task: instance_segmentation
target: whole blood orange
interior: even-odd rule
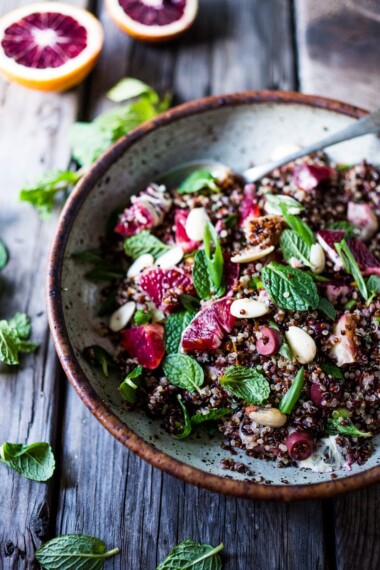
[[[101,25],[95,17],[87,11],[68,5],[56,2],[44,2],[25,6],[17,9],[0,18],[0,71],[8,80],[17,82],[27,87],[47,91],[61,91],[76,85],[86,77],[95,64],[103,44],[103,33]]]
[[[128,34],[138,39],[155,42],[166,41],[171,39],[179,35],[189,28],[195,19],[198,9],[198,0],[106,0],[106,6],[112,18],[121,29]]]

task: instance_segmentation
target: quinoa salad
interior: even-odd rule
[[[380,169],[365,162],[356,165],[332,164],[322,152],[279,168],[256,184],[246,184],[228,168],[217,174],[208,170],[196,170],[174,187],[152,183],[131,198],[124,210],[112,214],[107,235],[99,250],[76,253],[74,258],[93,265],[86,277],[101,282],[103,302],[99,310],[104,334],[113,341],[116,356],[112,357],[100,346],[86,347],[84,356],[95,365],[101,366],[106,377],[112,366],[120,377],[119,393],[127,409],[140,409],[159,422],[173,438],[184,439],[201,430],[221,434],[222,446],[234,454],[238,449],[250,456],[246,467],[225,458],[223,467],[248,472],[256,460],[274,460],[279,467],[292,466],[325,473],[364,464],[373,452],[373,438],[380,430]]]

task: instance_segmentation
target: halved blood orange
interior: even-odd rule
[[[57,2],[46,2],[28,5],[17,9],[0,18],[0,71],[8,80],[17,82],[27,87],[47,91],[61,91],[76,85],[86,77],[95,64],[103,44],[103,30],[97,19],[85,10]]]
[[[128,34],[138,39],[155,42],[166,41],[171,39],[179,35],[189,28],[195,19],[198,9],[198,0],[106,0],[106,6],[112,18],[121,29]]]

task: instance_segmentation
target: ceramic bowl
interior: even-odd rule
[[[99,288],[82,277],[87,268],[70,259],[73,252],[97,247],[104,232],[105,223],[112,210],[127,203],[130,196],[163,173],[182,163],[199,159],[212,159],[230,165],[235,171],[242,171],[251,165],[267,162],[275,146],[292,143],[305,145],[349,124],[366,112],[346,104],[318,97],[286,92],[247,92],[198,100],[175,108],[138,128],[103,155],[80,182],[71,195],[61,216],[51,255],[48,282],[48,308],[51,331],[65,373],[84,403],[109,432],[126,446],[153,465],[186,481],[215,491],[251,498],[288,500],[324,497],[365,486],[380,479],[380,455],[378,447],[365,466],[354,466],[350,472],[343,470],[320,474],[294,468],[279,469],[271,462],[254,459],[238,453],[234,459],[248,465],[255,475],[253,481],[246,481],[244,475],[221,469],[221,459],[231,457],[228,451],[222,450],[219,438],[197,435],[179,442],[163,431],[159,421],[152,421],[143,412],[126,410],[117,389],[120,378],[104,379],[103,375],[84,360],[82,350],[90,344],[100,344],[111,350],[105,339],[99,337],[96,314],[99,303]],[[380,141],[374,136],[368,136],[328,149],[332,158],[349,164],[364,158],[374,162],[380,155]]]

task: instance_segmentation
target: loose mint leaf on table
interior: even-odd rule
[[[330,319],[335,320],[336,316],[336,311],[334,306],[328,299],[324,298],[320,298],[319,301],[317,308],[319,310],[326,314]]]
[[[7,265],[9,257],[8,251],[4,243],[0,239],[0,270],[5,269],[3,268]]]
[[[239,398],[249,403],[260,404],[264,402],[269,397],[270,391],[270,386],[268,382],[261,372],[254,368],[250,368],[243,366],[230,366],[225,370],[224,375],[218,380],[224,389]]]
[[[170,383],[178,387],[186,390],[192,393],[196,391],[201,394],[200,386],[202,386],[204,381],[204,373],[202,368],[196,360],[186,355],[173,354],[168,356],[167,356],[163,364],[164,373]]]
[[[176,423],[178,429],[179,427],[181,431],[173,435],[174,438],[179,440],[187,438],[191,434],[192,428],[191,419],[190,421],[190,416],[185,405],[182,400],[181,396],[177,394],[177,398],[182,410],[184,419],[184,424],[177,422]]]
[[[194,193],[199,192],[203,190],[209,190],[213,192],[219,192],[220,190],[217,184],[217,178],[214,177],[210,171],[206,170],[198,170],[189,175],[179,186],[177,190],[179,194]]]
[[[65,171],[52,170],[46,173],[33,184],[25,187],[20,192],[20,200],[28,202],[37,209],[42,218],[46,218],[51,212],[57,200],[59,194],[67,194],[78,181],[81,178],[82,174],[78,172],[69,170]]]
[[[8,365],[19,365],[19,353],[26,353],[34,351],[38,348],[37,344],[27,340],[29,338],[31,331],[30,319],[25,313],[16,313],[13,318],[8,321],[4,320],[0,320],[0,361],[1,361]]]
[[[87,169],[94,163],[99,156],[109,148],[114,141],[113,133],[102,129],[96,124],[96,123],[76,122],[71,126],[69,134],[69,140],[71,145],[73,158],[79,165]]]
[[[165,335],[164,337],[165,347],[168,354],[174,354],[179,352],[179,348],[182,334],[185,329],[194,317],[198,311],[182,311],[175,313],[170,314],[167,319],[165,323]]]
[[[350,418],[349,410],[342,408],[332,411],[332,416],[329,421],[327,427],[328,433],[333,434],[339,434],[352,436],[357,437],[369,437],[373,436],[371,432],[363,432],[358,429],[353,423]]]
[[[284,205],[290,214],[296,214],[304,210],[304,206],[299,202],[293,198],[289,196],[281,194],[276,194],[266,193],[265,197],[268,204],[274,212],[278,214],[282,214],[281,205]]]
[[[290,264],[292,258],[295,258],[300,261],[302,265],[311,267],[310,258],[310,248],[299,236],[294,230],[289,230],[287,229],[282,232],[280,239],[280,245],[282,254],[286,262]]]
[[[348,273],[352,275],[361,294],[364,300],[368,301],[369,296],[365,280],[355,259],[345,239],[343,239],[340,243],[336,243],[335,247],[343,263],[345,269]]]
[[[118,548],[113,549],[107,552],[105,543],[100,539],[86,535],[76,534],[68,534],[53,539],[47,542],[35,552],[35,557],[44,570],[102,570],[104,566],[104,560],[113,556],[120,552]]]
[[[128,77],[122,79],[112,88],[108,91],[107,96],[112,102],[118,103],[144,95],[149,94],[151,98],[152,102],[154,101],[158,102],[159,98],[157,94],[150,86],[143,82],[134,78]]]
[[[211,409],[206,413],[198,412],[191,417],[191,423],[194,425],[198,425],[210,421],[215,421],[233,413],[232,409],[226,408],[219,408],[217,409]]]
[[[316,242],[315,237],[313,232],[309,226],[299,217],[289,212],[289,208],[283,202],[280,206],[281,212],[286,222],[296,233],[307,246],[310,247]]]
[[[218,554],[224,547],[223,543],[215,547],[210,545],[197,543],[191,539],[187,539],[176,545],[162,563],[158,566],[156,570],[222,570],[222,563]]]
[[[294,311],[304,311],[317,308],[319,301],[319,295],[315,284],[312,278],[307,274],[298,269],[285,266],[275,262],[270,263],[262,269],[262,279],[264,287],[268,292],[272,300],[277,306]]]
[[[331,361],[325,358],[319,362],[319,364],[324,373],[329,375],[336,379],[343,380],[344,380],[344,376],[340,368],[335,364]]]
[[[123,399],[130,404],[135,404],[137,400],[137,391],[140,387],[140,383],[138,380],[141,376],[144,368],[140,365],[138,365],[126,376],[124,380],[120,385],[118,389]]]
[[[53,453],[49,444],[44,442],[35,443],[30,445],[17,444],[6,442],[0,447],[0,460],[8,466],[23,476],[29,479],[42,482],[51,478],[54,472],[55,466],[55,461]]]
[[[171,248],[154,236],[147,230],[144,230],[128,238],[124,242],[124,250],[126,254],[136,260],[141,255],[149,253],[156,259]]]
[[[134,321],[137,325],[141,325],[149,323],[152,319],[152,315],[148,312],[139,309],[135,312],[134,317]]]

